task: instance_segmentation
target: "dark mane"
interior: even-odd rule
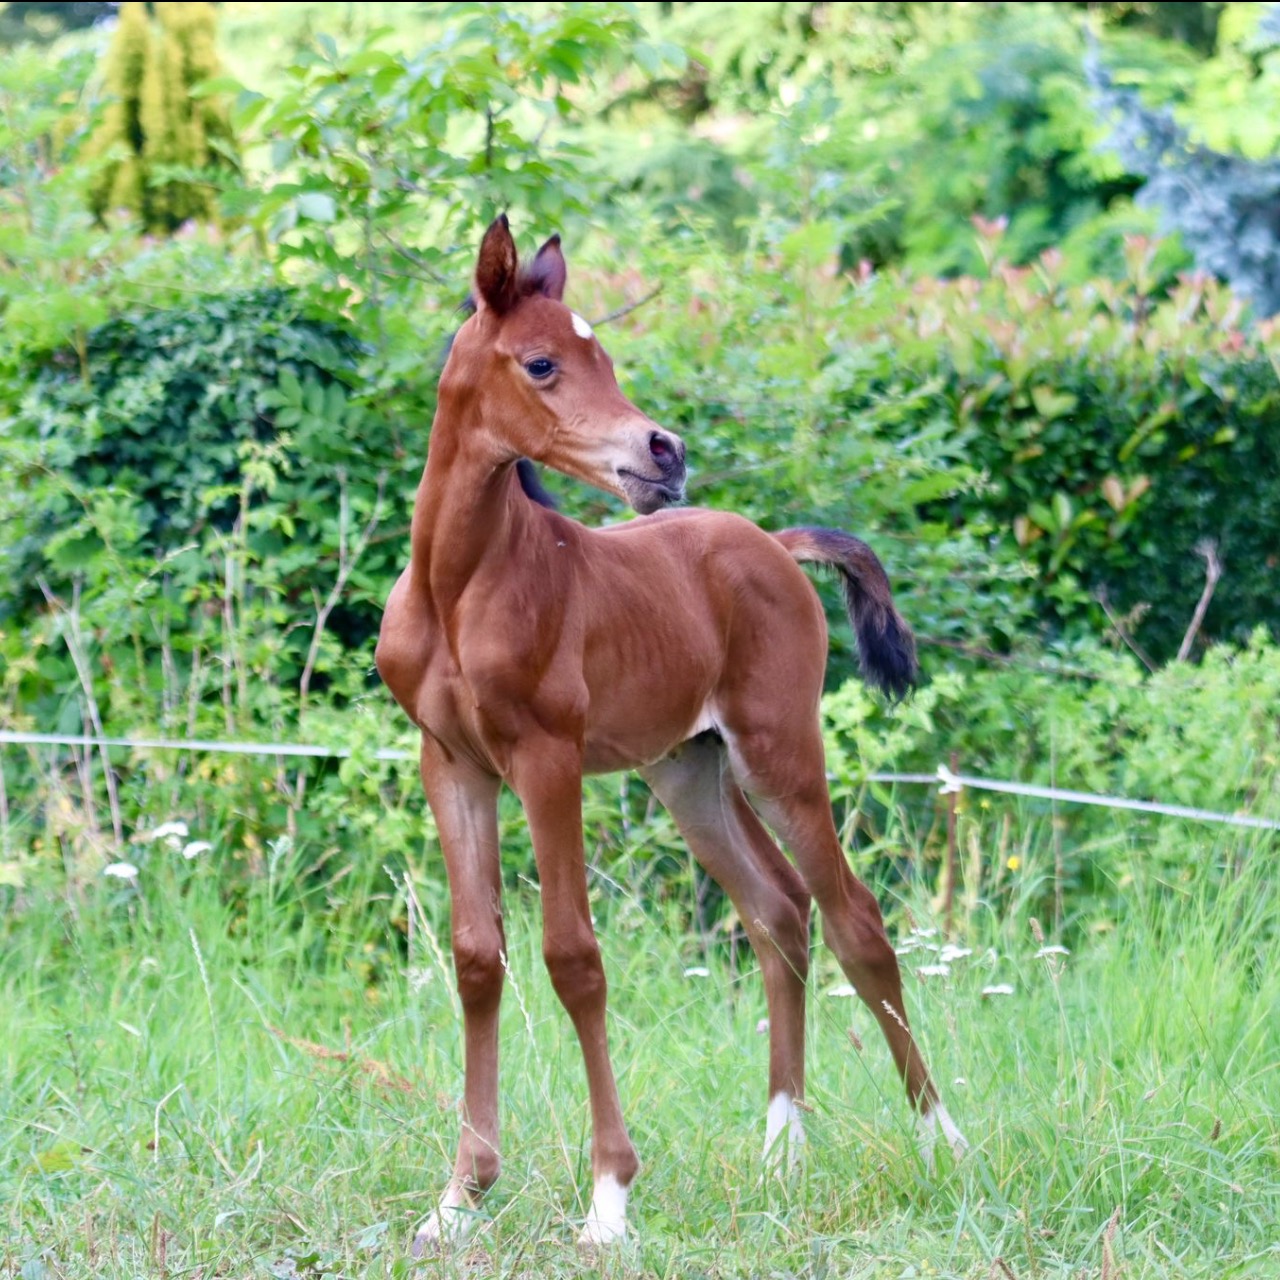
[[[526,458],[519,458],[516,463],[517,473],[524,494],[535,503],[551,510],[558,510],[558,503],[554,496],[544,487],[534,463]]]

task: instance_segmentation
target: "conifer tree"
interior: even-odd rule
[[[99,172],[89,193],[91,206],[98,217],[112,207],[124,207],[141,211],[143,194],[137,158],[142,150],[143,137],[139,114],[138,92],[146,62],[149,31],[145,3],[123,3],[120,7],[117,28],[107,52],[104,78],[109,100],[103,121],[94,139],[94,150],[102,154],[118,144],[125,154]]]
[[[105,82],[111,100],[93,145],[99,155],[113,155],[96,178],[90,193],[91,207],[99,217],[118,207],[133,211],[150,232],[171,232],[191,218],[210,220],[216,215],[211,186],[176,174],[175,170],[219,168],[232,164],[233,140],[225,109],[215,97],[192,98],[191,87],[219,73],[214,43],[215,22],[211,3],[156,3],[154,23],[143,3],[123,3],[120,8],[119,24],[106,55]]]

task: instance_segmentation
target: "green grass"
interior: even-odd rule
[[[906,958],[909,1006],[951,1110],[975,1146],[967,1160],[925,1173],[885,1048],[858,1002],[828,994],[842,980],[819,948],[812,987],[806,1166],[790,1188],[761,1181],[766,1046],[759,976],[674,930],[601,884],[597,912],[611,985],[611,1035],[622,1095],[644,1166],[632,1203],[635,1240],[602,1260],[579,1255],[572,1242],[589,1187],[585,1093],[577,1047],[540,964],[535,893],[526,887],[509,897],[511,978],[503,1012],[504,1177],[486,1207],[493,1219],[461,1254],[410,1267],[403,1253],[450,1166],[461,1080],[459,1035],[449,973],[434,931],[416,921],[408,960],[383,930],[396,888],[382,872],[266,874],[230,904],[216,866],[144,865],[140,892],[97,885],[72,898],[27,891],[0,922],[0,1276],[554,1276],[587,1273],[681,1277],[1227,1277],[1280,1275],[1280,913],[1268,846],[1260,842],[1236,874],[1217,866],[1222,850],[1188,847],[1196,872],[1186,885],[1130,888],[1124,918],[1080,928],[1065,959],[1042,959],[1025,921],[988,922],[947,977],[917,977],[920,952]],[[981,996],[991,983],[1013,983],[1013,996]],[[321,1056],[304,1042],[350,1053],[346,1061]]]

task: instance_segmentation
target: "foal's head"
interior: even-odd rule
[[[637,512],[648,513],[684,498],[684,443],[640,412],[619,390],[611,361],[586,321],[562,303],[567,273],[558,235],[550,238],[528,265],[521,265],[505,214],[492,223],[483,240],[475,274],[476,313],[456,335],[441,381],[441,408],[455,396],[479,401],[471,429],[483,432],[482,446],[505,459],[529,458],[627,499]]]

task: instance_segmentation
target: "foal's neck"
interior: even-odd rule
[[[490,558],[509,563],[537,534],[540,510],[523,492],[514,459],[496,455],[483,448],[483,431],[457,431],[438,413],[415,506],[411,529],[412,562],[421,582],[440,611],[447,613],[473,577]]]

